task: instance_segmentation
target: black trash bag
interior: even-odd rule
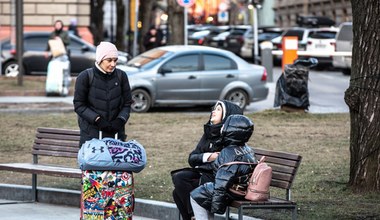
[[[300,108],[308,110],[309,106],[310,106],[309,101],[308,83],[308,79],[309,69],[317,65],[318,61],[312,57],[307,60],[296,60],[293,64],[285,65],[285,69],[283,74],[279,78],[276,84],[275,98],[274,103],[274,107],[286,105],[285,106]]]

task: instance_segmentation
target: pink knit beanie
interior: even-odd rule
[[[102,41],[97,47],[96,50],[96,61],[99,65],[101,61],[108,58],[117,58],[118,56],[118,51],[115,45],[109,42]]]

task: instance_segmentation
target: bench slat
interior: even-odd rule
[[[0,164],[0,170],[5,170],[17,172],[20,172],[36,174],[40,174],[65,177],[77,178],[81,178],[81,170],[77,168],[61,167],[59,167],[55,165],[43,165],[39,164],[23,163],[10,163],[6,164]]]
[[[71,135],[57,134],[41,133],[37,133],[36,136],[36,138],[54,139],[57,140],[66,140],[79,141],[80,137],[78,136]]]
[[[63,146],[47,145],[43,144],[45,145],[33,145],[33,149],[36,153],[37,155],[39,150],[54,151],[63,152],[67,152],[78,153],[79,149],[78,147],[69,147]]]
[[[77,152],[62,152],[56,151],[40,150],[32,150],[32,154],[36,155],[51,156],[60,157],[77,158]]]
[[[48,139],[35,139],[34,143],[37,145],[41,144],[42,145],[50,145],[61,146],[65,146],[73,148],[79,149],[79,141],[68,141]]]
[[[278,198],[271,198],[267,201],[255,201],[237,200],[233,201],[230,205],[231,207],[238,208],[241,206],[250,206],[267,205],[275,205],[292,204],[296,204],[294,202]]]
[[[297,161],[300,160],[300,155],[296,154],[288,153],[284,152],[274,151],[257,148],[254,149],[255,154],[262,156],[263,155],[267,156],[280,158],[284,158],[288,160],[293,160]]]
[[[80,135],[80,131],[79,130],[69,129],[52,128],[43,127],[39,127],[38,129],[37,127],[37,132],[42,133],[51,133],[60,134],[64,134],[68,135],[68,134],[76,136],[78,136]]]

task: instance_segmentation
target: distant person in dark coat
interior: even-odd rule
[[[53,39],[60,38],[62,41],[66,49],[67,55],[69,55],[69,51],[68,51],[67,47],[70,43],[70,39],[69,34],[65,29],[64,31],[64,25],[62,21],[60,20],[56,20],[54,24],[54,29],[51,33],[49,37],[49,39]],[[47,46],[45,56],[47,59],[49,56],[50,47],[48,43]]]
[[[158,29],[154,26],[151,26],[148,32],[144,37],[144,39],[143,43],[146,51],[160,46],[162,45],[163,37],[162,31]]]
[[[70,24],[68,28],[69,33],[71,33],[79,37],[80,37],[77,27],[77,22],[76,18],[73,18],[70,20]]]

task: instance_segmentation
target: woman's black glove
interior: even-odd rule
[[[121,129],[125,124],[125,123],[122,119],[118,118],[112,121],[111,122],[111,128],[114,133],[115,131],[115,133],[120,131]]]
[[[99,128],[102,131],[109,132],[111,128],[111,123],[110,123],[106,120],[104,120],[101,116],[96,122],[96,124]]]

